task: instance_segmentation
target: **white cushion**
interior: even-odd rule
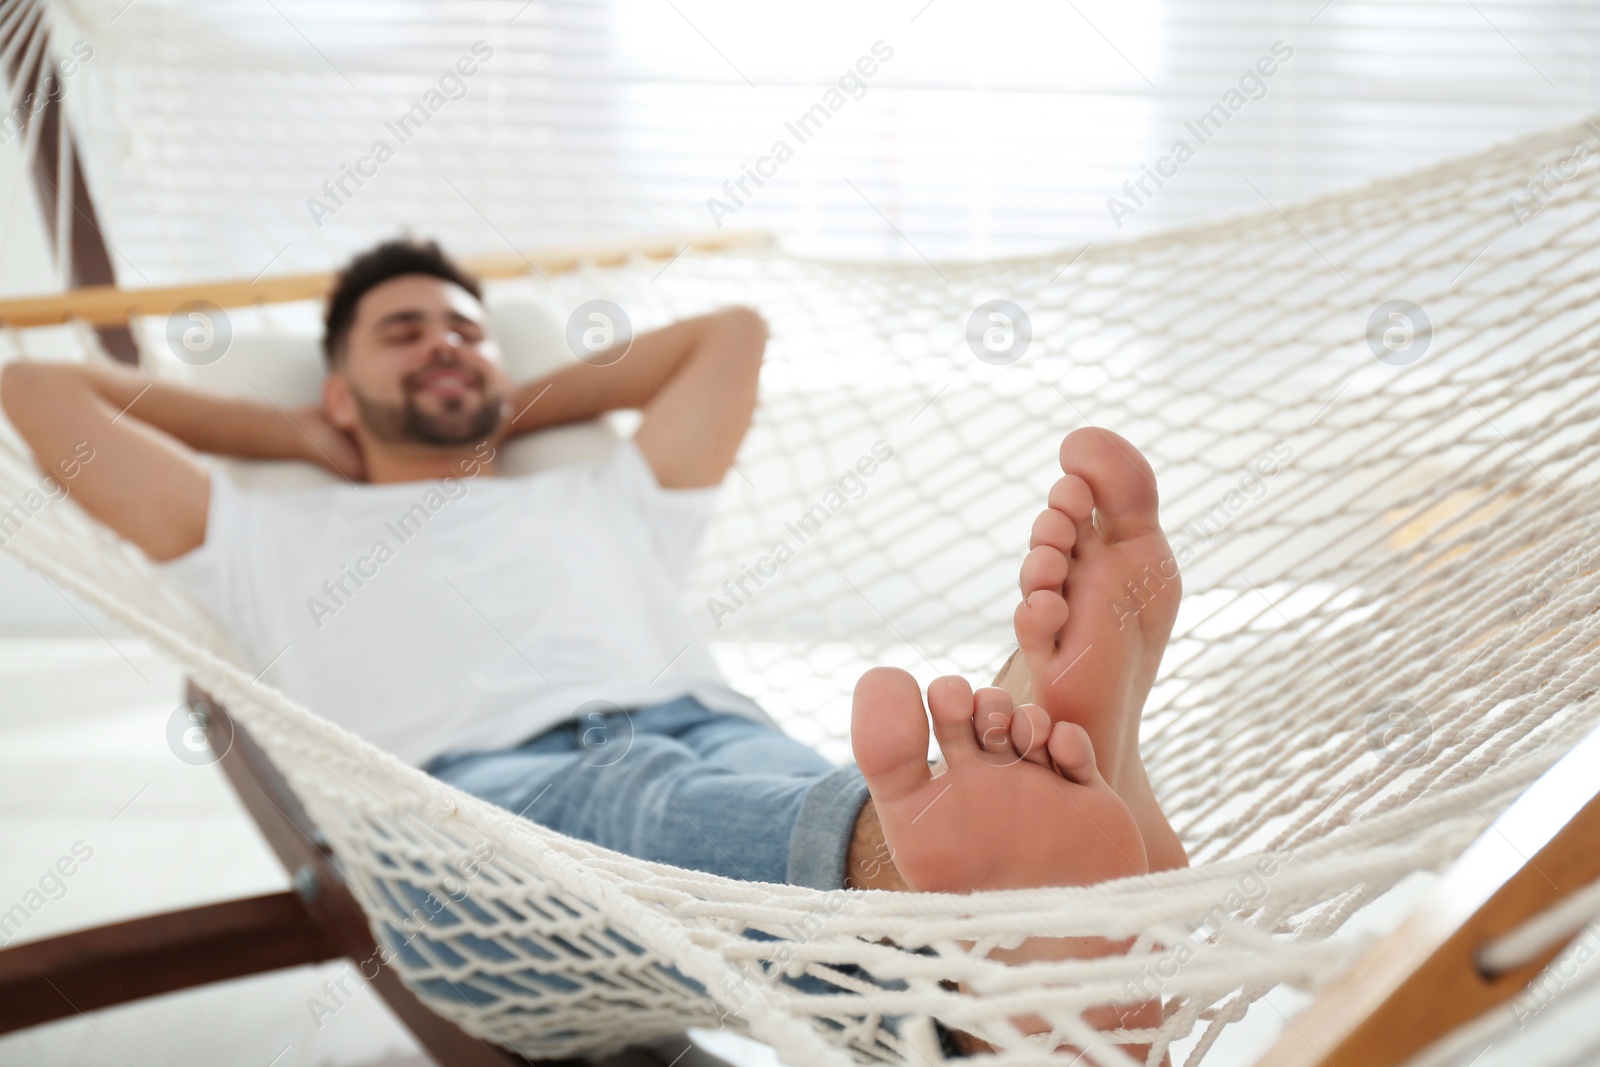
[[[166,319],[146,318],[136,324],[143,369],[158,378],[179,382],[227,396],[267,401],[283,408],[319,403],[325,368],[319,334],[303,328],[258,324],[259,314],[249,309],[229,315],[234,334],[224,356],[212,363],[197,366],[176,358],[166,342]],[[551,299],[528,283],[508,283],[487,288],[485,303],[509,373],[514,383],[531,380],[574,360],[566,346],[563,314]],[[501,473],[524,474],[567,463],[597,460],[609,454],[619,437],[608,421],[599,419],[524,435],[504,445],[499,452]],[[333,483],[339,476],[312,464],[290,461],[251,461],[217,459],[237,482],[255,487],[291,489]]]

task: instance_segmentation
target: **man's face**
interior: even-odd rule
[[[487,313],[477,299],[459,285],[425,274],[399,276],[371,289],[358,302],[340,372],[347,381],[359,424],[377,440],[444,446],[468,444],[494,437],[504,421],[509,384],[496,343],[490,338]]]

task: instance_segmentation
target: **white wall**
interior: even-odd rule
[[[1600,105],[1600,9],[1592,2],[1389,0],[997,0],[756,4],[735,0],[590,0],[526,5],[519,0],[170,0],[135,3],[104,30],[89,21],[61,32],[94,45],[67,98],[83,120],[91,180],[128,280],[162,283],[325,268],[406,225],[464,253],[582,243],[630,234],[729,227],[771,230],[792,252],[908,260],[1016,255],[1121,238],[1174,222],[1254,208],[1416,167],[1587,115]],[[479,41],[494,53],[426,129],[402,143],[386,126]],[[812,110],[879,41],[894,54],[861,84],[822,107],[837,113],[804,139],[786,126]],[[1185,125],[1238,92],[1245,71],[1277,68],[1204,145]],[[1196,153],[1149,198],[1125,191],[1181,139]],[[360,186],[329,187],[381,139],[396,153]],[[768,176],[733,198],[724,188],[750,168]],[[1112,196],[1138,209],[1113,218]],[[1280,40],[1288,61],[1267,55]]]
[[[0,250],[0,293],[7,296],[56,290],[58,286],[42,220],[32,188],[32,181],[24,169],[20,144],[22,138],[18,137],[0,145]]]

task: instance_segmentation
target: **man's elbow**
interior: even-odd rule
[[[722,309],[719,314],[729,332],[738,338],[738,349],[743,353],[759,361],[764,352],[769,334],[767,323],[760,313],[750,307],[740,305]]]
[[[38,383],[40,365],[28,361],[14,360],[0,366],[0,408],[15,424],[19,413],[29,406],[27,398],[35,392]]]
[[[52,402],[62,396],[65,385],[84,380],[82,367],[76,364],[46,361],[12,360],[0,366],[0,409],[15,428],[26,436],[28,426],[51,417],[50,413],[59,406]]]

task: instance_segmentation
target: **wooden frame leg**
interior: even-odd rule
[[[422,1002],[381,958],[366,917],[345,882],[321,834],[279,772],[251,737],[205,694],[191,684],[188,696],[205,714],[208,739],[249,814],[294,879],[296,890],[140,918],[0,949],[0,1034],[143,998],[280,969],[343,958],[355,962],[362,976],[440,1067],[515,1067],[533,1062],[488,1041],[470,1035]],[[597,1067],[727,1067],[721,1061],[680,1037],[603,1058]],[[539,1067],[584,1067],[579,1061],[542,1061]]]
[[[1600,731],[1598,727],[1531,786],[1455,863],[1416,912],[1392,934],[1376,943],[1282,1034],[1257,1067],[1397,1067],[1436,1040],[1518,996],[1579,931],[1573,931],[1517,967],[1491,973],[1481,953],[1491,943],[1600,879],[1600,775]]]
[[[0,952],[0,1034],[132,1000],[253,974],[328,960],[342,955],[311,919],[295,892],[284,892],[145,917],[14,946]]]

